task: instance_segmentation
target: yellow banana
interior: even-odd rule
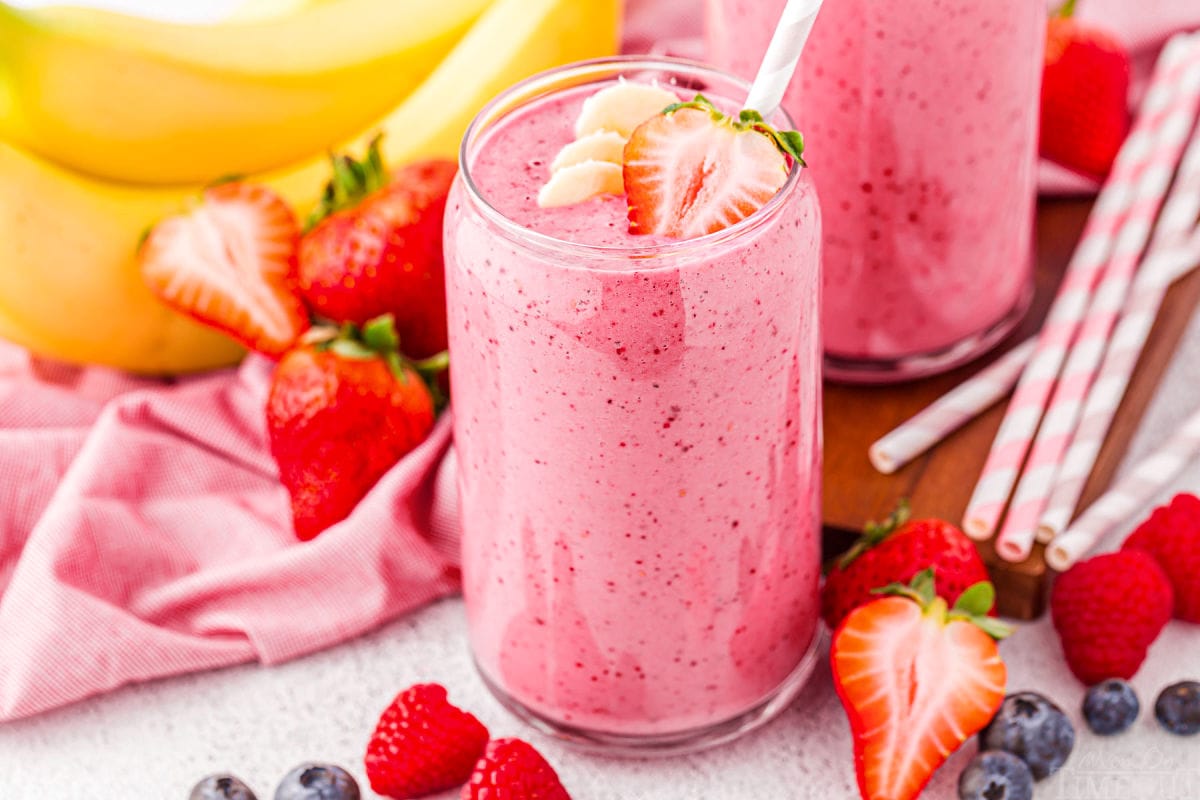
[[[284,17],[199,26],[152,20],[92,8],[60,7],[20,11],[0,1],[0,96],[7,96],[7,108],[0,108],[0,136],[62,165],[105,179],[132,183],[171,184],[206,182],[232,174],[247,174],[284,165],[340,142],[396,105],[431,72],[486,7],[490,0],[342,0],[309,4]]]
[[[298,10],[305,7],[327,3],[334,0],[245,0],[228,15],[228,21],[235,22],[242,22],[281,18]]]
[[[187,201],[198,189],[130,187],[98,180],[55,166],[20,148],[0,141],[0,334],[45,355],[72,361],[104,364],[143,373],[186,372],[235,361],[237,351],[227,340],[169,312],[144,288],[133,256],[137,243],[146,228]],[[392,112],[342,148],[359,152],[376,132],[384,132],[384,157],[395,166],[427,155],[454,158],[463,132],[478,109],[503,88],[540,70],[575,60],[612,54],[617,47],[621,0],[496,0],[428,79]],[[320,154],[291,168],[252,177],[275,187],[303,213],[314,202],[329,173],[325,157]]]

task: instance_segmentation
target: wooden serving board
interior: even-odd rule
[[[825,433],[824,510],[826,557],[842,551],[867,521],[886,517],[899,499],[909,497],[915,514],[960,522],[1007,406],[1002,402],[890,477],[880,474],[868,463],[868,445],[986,364],[990,357],[941,376],[891,387],[855,387],[827,384],[825,398]],[[1081,500],[1081,511],[1106,489],[1200,299],[1200,270],[1176,284],[1169,293]],[[1037,222],[1037,291],[1030,313],[1004,347],[1021,342],[1039,329],[1088,216],[1090,200],[1050,200],[1040,203]],[[1041,614],[1050,577],[1040,544],[1026,562],[1014,565],[997,559],[990,545],[980,547],[998,590],[998,609],[1002,615],[1028,620]]]

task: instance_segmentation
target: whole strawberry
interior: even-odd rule
[[[461,793],[462,800],[571,800],[552,766],[529,744],[519,739],[505,738],[490,742]]]
[[[930,568],[934,570],[940,595],[953,604],[966,589],[977,583],[988,580],[988,574],[973,542],[954,525],[937,519],[908,521],[909,511],[907,504],[902,503],[895,513],[882,524],[870,523],[861,538],[828,572],[822,592],[822,617],[831,630],[836,629],[848,613],[861,604],[876,599],[873,590],[895,583],[907,583],[920,572]]]
[[[350,325],[331,339],[295,348],[285,355],[274,371],[266,409],[271,452],[279,468],[281,480],[290,493],[295,533],[302,540],[308,540],[348,516],[360,500],[393,465],[423,441],[433,426],[435,409],[433,397],[417,368],[434,368],[432,363],[416,365],[400,356],[391,319],[386,316],[368,323],[361,331]]]
[[[1041,130],[1040,149],[1042,156],[1087,176],[1099,178],[1107,175],[1129,129],[1128,95],[1130,84],[1130,58],[1124,46],[1111,34],[1073,19],[1076,0],[1069,0],[1048,23],[1045,63],[1041,99]]]
[[[447,331],[442,234],[442,224],[447,196],[457,168],[453,162],[436,160],[414,163],[388,175],[382,163],[376,139],[363,163],[343,156],[334,157],[334,174],[322,203],[308,223],[313,226],[300,241],[298,271],[300,291],[314,313],[339,323],[365,324],[370,319],[388,313],[392,314],[405,354],[421,359],[447,349]]]
[[[1122,550],[1138,550],[1149,554],[1161,566],[1171,582],[1175,596],[1174,617],[1193,623],[1200,623],[1200,499],[1191,494],[1180,494],[1173,499],[1169,505],[1158,508],[1124,542]]]
[[[446,688],[436,684],[419,684],[402,691],[383,712],[369,742],[365,758],[365,768],[372,790],[378,794],[398,800],[419,797],[459,786],[468,780],[488,741],[488,731],[473,715],[448,703]]]
[[[1111,678],[1131,679],[1143,663],[1149,647],[1172,616],[1173,592],[1165,573],[1150,555],[1134,550],[1099,555],[1079,563],[1058,577],[1051,594],[1051,608],[1054,627],[1058,631],[1068,666],[1080,681],[1089,686]]]

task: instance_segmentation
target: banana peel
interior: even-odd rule
[[[155,221],[178,210],[201,190],[198,186],[179,188],[134,187],[96,179],[55,165],[14,144],[0,141],[0,335],[43,355],[77,363],[101,364],[144,374],[180,373],[207,369],[236,361],[241,351],[228,339],[164,308],[142,284],[134,253],[143,234]],[[478,110],[492,97],[515,82],[542,70],[574,61],[617,52],[622,0],[495,0],[428,78],[404,102],[339,149],[360,153],[377,133],[383,132],[384,158],[393,166],[432,156],[455,158],[464,131]],[[250,176],[275,188],[303,214],[316,201],[328,175],[327,157],[321,153],[287,169]]]

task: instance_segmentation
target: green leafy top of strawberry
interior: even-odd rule
[[[704,95],[697,93],[693,100],[670,104],[661,112],[668,116],[681,109],[692,108],[708,112],[717,123],[729,123],[737,132],[754,130],[769,138],[781,152],[789,156],[802,166],[806,166],[803,156],[805,146],[802,134],[797,131],[780,131],[767,123],[758,111],[747,109],[740,111],[736,119],[724,114]]]
[[[1076,9],[1077,0],[1066,0],[1057,10],[1054,15],[1055,17],[1062,18],[1069,18],[1073,17]]]
[[[846,569],[865,552],[883,541],[903,526],[909,519],[911,515],[911,508],[907,499],[901,499],[896,508],[883,522],[870,521],[865,525],[863,534],[855,543],[838,561],[839,568]]]
[[[328,350],[343,358],[361,360],[381,358],[398,381],[407,382],[409,378],[408,367],[416,371],[428,386],[435,402],[435,408],[439,411],[444,408],[447,400],[438,383],[437,376],[448,368],[449,360],[448,352],[443,351],[427,358],[418,360],[410,359],[402,354],[393,316],[389,313],[372,319],[360,327],[353,323],[344,323],[340,327],[324,326],[314,328],[302,339],[305,343],[313,345],[317,350]]]
[[[962,620],[974,624],[994,639],[999,640],[1005,638],[1015,632],[1013,627],[988,615],[994,606],[995,598],[994,586],[990,582],[984,581],[974,584],[962,593],[952,607],[936,593],[934,569],[930,568],[919,572],[909,584],[895,583],[873,590],[872,594],[905,597],[914,601],[928,614],[942,620]]]
[[[369,143],[366,158],[359,160],[345,154],[330,154],[332,176],[325,186],[320,201],[305,221],[305,232],[311,230],[327,217],[342,210],[356,206],[365,198],[383,188],[389,182],[390,177],[382,158],[380,147],[382,135],[377,135]]]

